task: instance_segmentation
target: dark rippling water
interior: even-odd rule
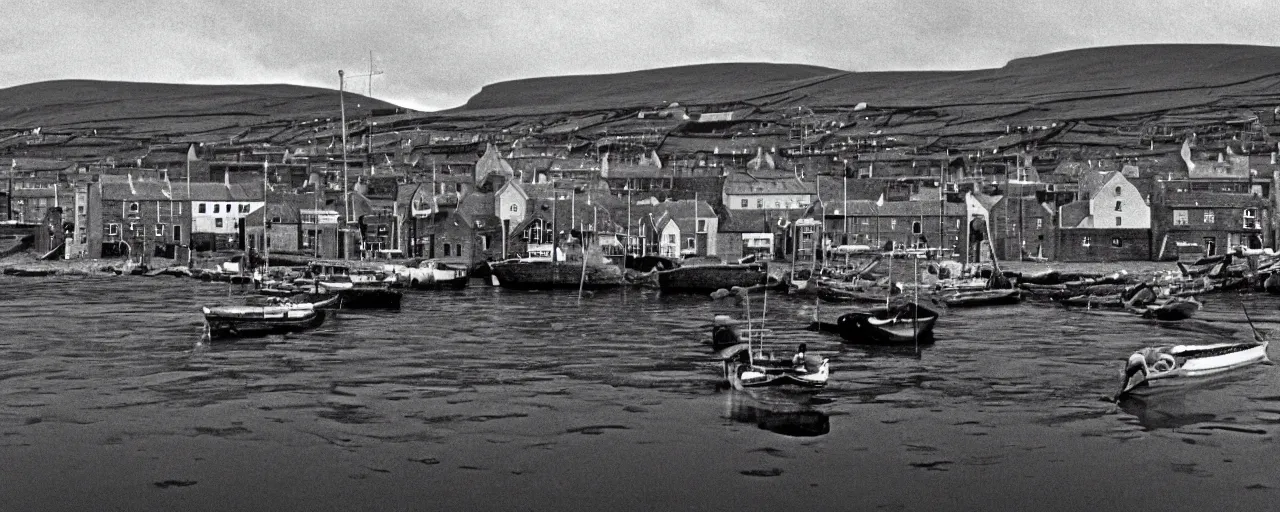
[[[460,292],[406,293],[402,312],[342,311],[315,332],[234,343],[199,344],[202,304],[243,302],[237,287],[171,278],[96,277],[45,279],[0,278],[0,510],[123,510],[652,510],[809,509],[838,510],[1273,509],[1280,483],[1275,435],[1280,427],[1280,379],[1273,365],[1255,366],[1205,383],[1115,404],[1102,400],[1117,390],[1123,358],[1141,346],[1248,338],[1244,323],[1194,323],[1175,330],[1128,317],[1098,315],[1033,304],[949,313],[936,325],[939,342],[918,354],[857,348],[802,328],[814,315],[813,302],[770,296],[769,317],[781,352],[801,342],[832,359],[832,385],[818,392],[730,392],[717,389],[718,365],[708,354],[706,324],[715,313],[739,314],[741,306],[700,296],[665,296],[653,291],[601,292],[577,302],[573,293],[516,292],[479,286]],[[1246,300],[1255,316],[1280,317],[1271,296],[1207,296],[1206,315],[1235,315]],[[820,313],[827,318],[838,310],[825,304]]]

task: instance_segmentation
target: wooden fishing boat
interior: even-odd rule
[[[581,281],[584,289],[603,289],[619,287],[627,283],[621,268],[611,264],[587,264],[584,279],[581,262],[568,261],[558,262],[536,259],[514,259],[491,264],[492,276],[502,288],[529,290],[564,289],[578,289]]]
[[[1126,362],[1120,394],[1132,393],[1139,388],[1152,388],[1174,383],[1182,379],[1209,376],[1270,360],[1267,355],[1268,341],[1220,343],[1204,345],[1181,345],[1144,348],[1130,356]]]
[[[1193,298],[1174,297],[1160,304],[1152,304],[1139,308],[1133,308],[1135,312],[1146,318],[1164,321],[1178,321],[1190,318],[1202,308],[1202,304]]]
[[[878,308],[863,312],[854,312],[840,316],[837,320],[835,329],[846,342],[857,344],[882,345],[925,344],[933,342],[933,328],[938,317],[938,313],[912,302],[908,302],[883,308]]]
[[[736,286],[746,288],[767,283],[767,273],[764,264],[717,264],[713,265],[700,265],[684,266],[657,272],[659,287],[664,292],[710,293],[720,289],[731,289]]]
[[[778,359],[767,357],[762,353],[752,354],[750,343],[741,343],[720,351],[720,356],[723,362],[724,377],[734,389],[787,385],[791,385],[809,388],[820,388],[826,386],[830,374],[829,359],[817,356],[805,356],[803,363],[797,364],[790,359]]]
[[[201,308],[205,318],[206,334],[209,338],[242,337],[249,337],[298,332],[319,327],[323,322],[327,313],[323,310],[291,304],[291,305],[207,307]]]
[[[1021,289],[992,289],[990,290],[966,291],[959,291],[943,295],[939,300],[950,308],[978,307],[1019,304],[1023,298]]]

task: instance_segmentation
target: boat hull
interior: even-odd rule
[[[1260,363],[1269,361],[1267,351],[1269,343],[1264,341],[1255,343],[1226,343],[1198,346],[1181,346],[1148,348],[1134,354],[1130,359],[1130,365],[1137,359],[1144,360],[1150,364],[1142,364],[1142,381],[1134,385],[1127,375],[1120,394],[1140,394],[1181,384],[1189,383]]]
[[[937,313],[916,305],[916,311],[912,311],[911,305],[902,305],[887,309],[879,308],[866,312],[857,312],[844,315],[837,319],[836,329],[844,341],[854,344],[881,345],[893,345],[928,344],[934,341],[933,327],[938,317]]]
[[[824,359],[816,371],[809,372],[790,367],[765,367],[738,362],[726,363],[726,376],[732,388],[739,389],[765,387],[786,386],[806,388],[822,388],[826,386],[830,373],[829,362]]]
[[[578,289],[583,275],[581,263],[565,262],[555,263],[548,261],[509,261],[491,264],[491,271],[499,286],[510,289],[533,290],[564,289]],[[586,289],[603,289],[619,287],[626,283],[623,272],[619,267],[611,265],[587,266],[582,287]]]
[[[318,309],[290,311],[279,317],[271,315],[242,315],[226,314],[205,308],[205,317],[208,335],[212,339],[247,337],[260,337],[269,335],[294,333],[316,328],[323,324],[327,312]]]
[[[724,265],[701,265],[676,268],[657,272],[659,287],[664,292],[710,293],[720,289],[731,289],[735,287],[748,288],[754,286],[767,284],[767,274],[763,265],[745,265],[728,264]]]
[[[1021,303],[1023,297],[1020,289],[1006,289],[1004,290],[987,290],[981,291],[959,292],[941,297],[941,301],[950,308],[982,307],[1004,305],[1012,305]]]

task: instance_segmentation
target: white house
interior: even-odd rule
[[[803,182],[793,177],[757,177],[744,173],[736,173],[729,176],[723,187],[723,202],[729,210],[774,210],[807,208],[811,204],[816,192],[815,184]]]
[[[1151,229],[1151,210],[1146,200],[1137,188],[1119,172],[1112,171],[1104,173],[1088,173],[1080,177],[1079,196],[1076,201],[1059,208],[1060,228],[1120,229]]]

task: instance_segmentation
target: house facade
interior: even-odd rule
[[[1057,261],[1103,261],[1148,260],[1152,258],[1151,208],[1142,194],[1122,173],[1113,171],[1104,173],[1087,173],[1080,176],[1078,199],[1059,208],[1059,228],[1056,257]]]
[[[189,185],[190,191],[188,208],[190,212],[191,220],[190,228],[193,250],[200,251],[233,250],[245,248],[245,241],[242,235],[245,225],[243,221],[252,212],[260,208],[265,204],[262,187],[259,183],[236,184],[225,181],[222,183],[193,183]],[[187,185],[178,187],[185,195]]]
[[[729,175],[723,185],[722,202],[730,211],[743,210],[775,210],[807,208],[812,203],[816,189],[816,184],[803,182],[793,177],[757,177],[745,172],[737,172]]]

